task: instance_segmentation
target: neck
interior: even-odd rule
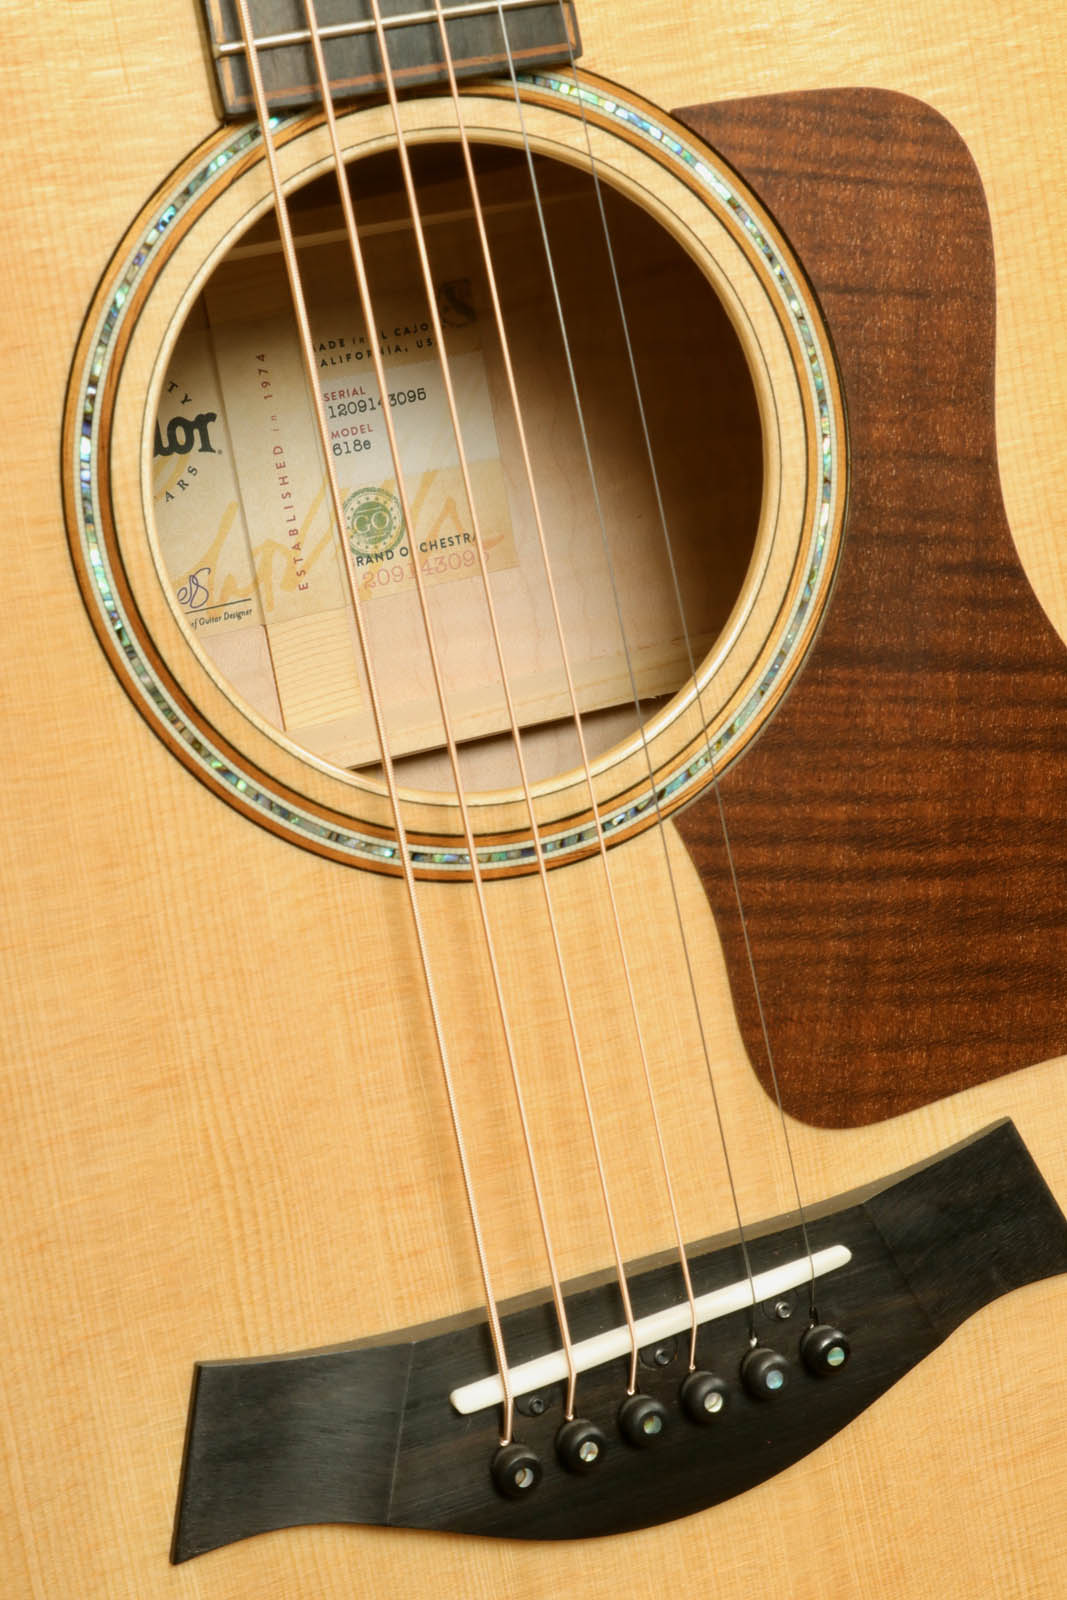
[[[573,60],[581,51],[572,0],[441,0],[456,77],[483,76]],[[273,111],[313,108],[320,98],[306,17],[301,0],[253,0],[251,11],[268,104]],[[382,30],[389,74],[400,89],[446,81],[436,0],[381,0]],[[350,19],[320,26],[332,96],[338,101],[376,95],[384,90],[385,80],[378,26],[366,3],[353,5]],[[252,112],[252,96],[235,0],[202,0],[224,116],[241,119]]]

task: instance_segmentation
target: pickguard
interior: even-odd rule
[[[878,90],[839,90],[736,101],[674,113],[720,152],[760,194],[796,250],[822,303],[840,364],[850,440],[850,499],[835,594],[800,678],[752,748],[720,780],[756,974],[785,1108],[807,1123],[844,1128],[889,1117],[1067,1049],[1063,919],[1067,893],[1061,798],[1067,788],[1067,655],[1020,566],[1003,507],[996,458],[994,402],[995,283],[990,223],[978,173],[964,144],[941,115],[916,100]],[[677,821],[714,908],[743,1037],[760,1081],[771,1091],[764,1042],[714,798],[705,794]]]

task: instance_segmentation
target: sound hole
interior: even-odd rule
[[[649,214],[605,185],[604,198],[654,465],[652,471],[593,180],[583,170],[539,157],[536,175],[575,375],[572,381],[525,156],[511,149],[478,146],[479,183],[570,665],[589,752],[598,757],[632,739],[640,722],[670,702],[727,622],[751,560],[762,500],[762,443],[756,398],[741,345],[718,298],[679,242]],[[164,386],[155,436],[153,488],[160,555],[190,639],[232,695],[307,756],[376,781],[380,758],[273,217],[244,236],[213,273],[183,327]],[[309,185],[294,198],[292,212],[338,476],[390,743],[401,781],[415,791],[453,789],[412,564],[420,561],[466,789],[511,790],[519,781],[467,504],[398,163],[390,151],[349,166],[379,327],[373,335],[363,323],[333,177]],[[511,689],[531,776],[542,783],[577,766],[579,753],[551,601],[480,248],[457,146],[433,143],[412,152],[433,274]],[[380,410],[387,403],[396,423],[414,528],[405,527]],[[390,384],[380,396],[369,358],[371,336],[379,339]],[[684,610],[681,614],[663,527],[665,523]]]

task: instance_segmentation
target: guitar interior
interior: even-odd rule
[[[538,157],[535,195],[524,153],[500,147],[477,147],[479,189],[568,661],[591,755],[615,747],[682,687],[728,621],[750,562],[762,505],[762,440],[757,402],[741,343],[718,297],[677,239],[646,211],[577,167]],[[476,513],[469,506],[398,160],[390,151],[349,166],[411,519],[406,527],[334,177],[296,194],[291,208],[333,454],[388,737],[401,782],[412,789],[453,788],[412,561],[419,559],[466,787],[485,791],[512,788],[518,775],[474,539],[484,547],[512,697],[531,777],[541,782],[578,765],[579,750],[534,508],[485,265],[457,145],[416,145],[413,167]],[[327,764],[375,776],[380,755],[274,214],[238,241],[211,276],[177,339],[159,407],[152,478],[160,562],[191,639],[235,696],[300,750]],[[613,282],[615,260],[630,348]]]

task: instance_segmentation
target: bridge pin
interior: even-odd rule
[[[850,1345],[847,1338],[841,1331],[826,1324],[811,1325],[801,1337],[799,1346],[801,1357],[808,1371],[819,1377],[829,1377],[847,1363],[850,1352]]]
[[[754,1346],[741,1361],[740,1374],[744,1387],[754,1399],[769,1400],[776,1398],[783,1390],[788,1380],[788,1365],[784,1357],[768,1347]]]
[[[683,1409],[690,1420],[702,1425],[710,1424],[723,1414],[728,1398],[728,1385],[722,1378],[708,1371],[692,1371],[681,1385],[680,1396]]]
[[[594,1470],[600,1463],[607,1445],[606,1435],[596,1424],[584,1419],[575,1418],[563,1424],[558,1431],[556,1438],[556,1449],[560,1460],[567,1470],[583,1474]]]
[[[668,1409],[659,1401],[647,1395],[633,1394],[624,1399],[619,1409],[618,1420],[620,1430],[627,1442],[638,1447],[647,1448],[657,1443],[668,1422]]]
[[[494,1485],[501,1494],[510,1499],[519,1499],[534,1490],[542,1478],[542,1467],[539,1457],[526,1446],[515,1440],[497,1449],[492,1459],[491,1474]]]

